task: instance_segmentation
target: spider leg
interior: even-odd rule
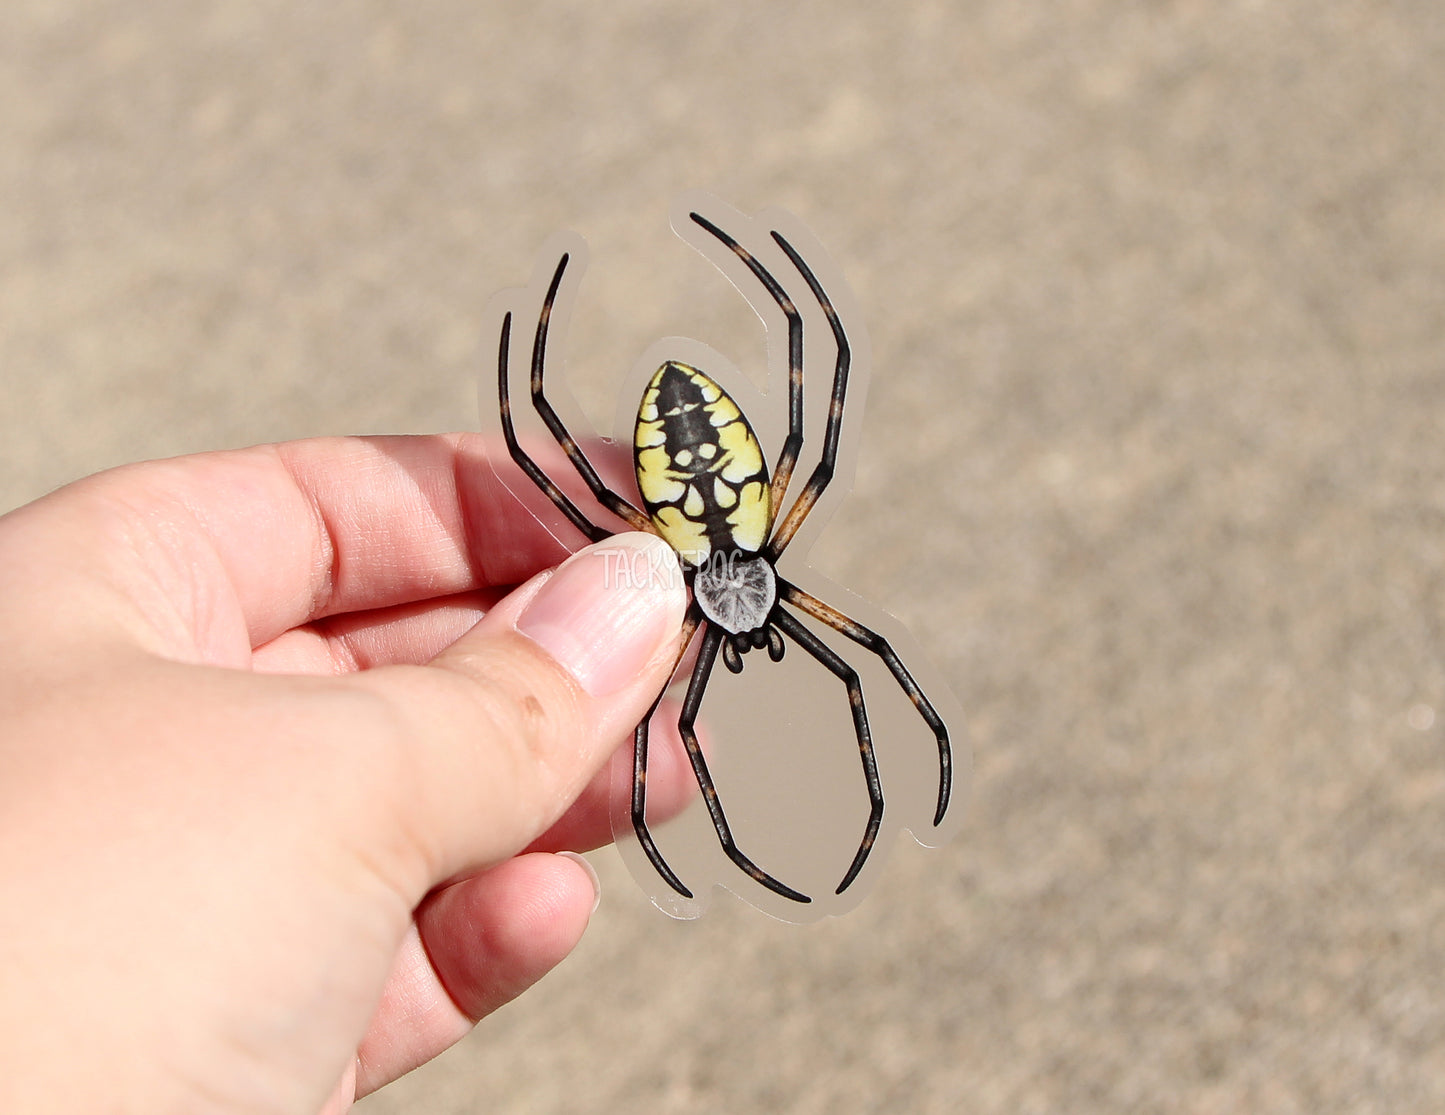
[[[649,517],[606,485],[546,398],[544,391],[545,352],[552,309],[570,256],[563,253],[547,291],[539,318],[532,351],[530,389],[535,409],[597,501],[615,515],[627,522],[632,529],[656,533]]]
[[[870,801],[870,812],[864,835],[853,861],[835,893],[840,894],[853,882],[865,863],[875,843],[883,815],[884,801],[861,683],[858,673],[791,614],[779,609],[774,614],[772,622],[826,668],[845,683],[847,690]]]
[[[646,822],[646,789],[648,750],[648,735],[650,722],[668,688],[666,683],[634,731],[634,764],[631,803],[631,821],[639,843],[651,864],[668,885],[686,898],[694,897],[669,866],[657,848]],[[673,668],[674,672],[684,656],[695,631],[701,620],[700,612],[694,602],[690,607],[682,628]]]
[[[952,781],[952,751],[947,727],[894,650],[884,637],[795,586],[778,578],[778,597],[863,646],[880,657],[936,737],[939,751],[940,782],[934,826],[941,824],[948,808]]]
[[[727,635],[714,625],[708,622],[689,685],[679,721],[679,731],[723,850],[734,864],[757,883],[788,899],[801,903],[810,903],[809,897],[787,886],[765,872],[738,849],[727,822],[694,729],[704,694],[722,642]]]
[[[782,553],[832,479],[836,466],[849,373],[851,368],[851,348],[839,316],[821,284],[801,256],[781,234],[773,230],[771,235],[801,273],[827,318],[836,342],[837,356],[821,456],[801,493],[777,526],[767,548],[767,555],[775,561]]]
[[[690,218],[729,248],[750,270],[782,310],[788,322],[788,357],[789,431],[774,469],[770,495],[772,508],[780,507],[789,484],[803,441],[803,320],[794,303],[770,271],[733,237],[696,212],[691,212]]]
[[[498,362],[499,404],[503,434],[512,459],[563,514],[592,543],[611,536],[612,532],[592,523],[568,496],[558,487],[522,448],[517,437],[511,412],[509,385],[509,350],[512,316],[510,311],[504,315],[501,329]]]

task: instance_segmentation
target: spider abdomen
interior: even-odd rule
[[[661,366],[644,391],[635,428],[634,458],[641,499],[660,534],[690,566],[702,566],[713,554],[730,552],[757,553],[766,542],[773,521],[767,468],[757,437],[736,403],[717,383],[698,369],[670,360]]]

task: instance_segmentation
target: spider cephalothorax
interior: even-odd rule
[[[532,345],[530,395],[536,411],[596,500],[633,529],[657,533],[673,548],[693,594],[676,657],[680,664],[693,641],[698,646],[679,720],[679,731],[722,849],[737,867],[769,891],[801,904],[812,900],[757,866],[737,845],[694,727],[718,655],[731,672],[742,671],[742,655],[759,648],[779,662],[789,640],[840,680],[846,689],[870,804],[862,840],[836,892],[841,895],[859,875],[879,834],[885,801],[860,677],[855,669],[806,625],[804,615],[877,655],[937,739],[939,779],[933,825],[941,824],[950,805],[954,758],[947,727],[886,638],[779,576],[776,563],[835,476],[851,362],[848,334],[832,301],[805,259],[777,229],[768,233],[817,301],[832,333],[837,353],[819,459],[791,505],[782,509],[803,444],[803,322],[795,304],[771,270],[733,236],[695,210],[687,219],[727,248],[766,291],[788,322],[788,432],[771,471],[752,426],[733,397],[703,370],[674,359],[665,360],[646,384],[635,418],[633,456],[642,510],[606,486],[545,395],[546,343],[550,317],[570,256],[562,254],[547,288]],[[592,522],[522,448],[513,426],[509,388],[510,313],[502,317],[498,377],[501,424],[512,459],[573,525],[594,542],[614,532]],[[631,824],[651,865],[673,890],[690,899],[693,894],[664,859],[650,833],[646,813],[647,730],[657,702],[636,728]]]

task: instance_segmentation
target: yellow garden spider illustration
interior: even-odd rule
[[[813,900],[760,867],[738,846],[695,728],[717,659],[733,674],[743,671],[743,656],[756,648],[778,663],[790,642],[839,680],[846,692],[870,806],[857,851],[834,893],[841,895],[858,877],[876,843],[884,817],[885,798],[860,674],[802,620],[803,615],[877,655],[937,741],[938,778],[932,826],[941,825],[950,807],[955,762],[948,727],[886,638],[786,579],[778,571],[778,562],[836,475],[853,351],[838,309],[802,253],[775,227],[768,234],[817,303],[831,331],[835,356],[820,455],[792,503],[784,508],[804,444],[804,315],[775,273],[729,232],[699,211],[688,210],[686,219],[733,253],[787,321],[787,434],[770,469],[752,425],[732,396],[707,372],[677,359],[664,359],[644,388],[632,431],[633,460],[642,509],[607,485],[547,397],[546,381],[548,329],[571,254],[563,250],[550,279],[532,338],[530,361],[531,406],[597,502],[631,529],[658,534],[672,547],[692,593],[674,671],[694,642],[698,644],[677,727],[718,840],[728,859],[756,883],[797,904]],[[509,308],[501,320],[498,354],[498,402],[502,430],[512,460],[568,521],[593,543],[616,532],[591,520],[524,448],[515,428],[509,384],[513,314]],[[663,693],[635,729],[630,820],[646,859],[671,889],[689,900],[693,893],[663,857],[648,826],[646,793],[649,725]]]

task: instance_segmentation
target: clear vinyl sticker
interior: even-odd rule
[[[767,375],[765,392],[712,347],[683,337],[660,340],[642,355],[622,387],[612,439],[595,434],[567,389],[563,358],[567,322],[586,263],[586,242],[571,232],[549,240],[528,286],[498,293],[487,310],[487,337],[496,339],[497,364],[481,378],[482,425],[499,480],[569,548],[631,529],[660,534],[676,553],[676,567],[637,569],[619,547],[616,577],[679,576],[689,585],[690,605],[673,680],[636,732],[610,809],[617,845],[634,878],[659,908],[678,919],[701,916],[719,885],[776,918],[803,923],[852,909],[867,893],[901,831],[930,848],[946,841],[961,821],[971,768],[958,703],[899,622],[809,568],[806,551],[851,485],[871,363],[866,330],[841,273],[801,221],[776,208],[748,217],[707,194],[688,194],[674,205],[671,227],[729,280],[763,322]],[[648,801],[648,768],[665,760],[691,770],[693,791],[685,801]],[[909,544],[881,534],[872,544]]]

